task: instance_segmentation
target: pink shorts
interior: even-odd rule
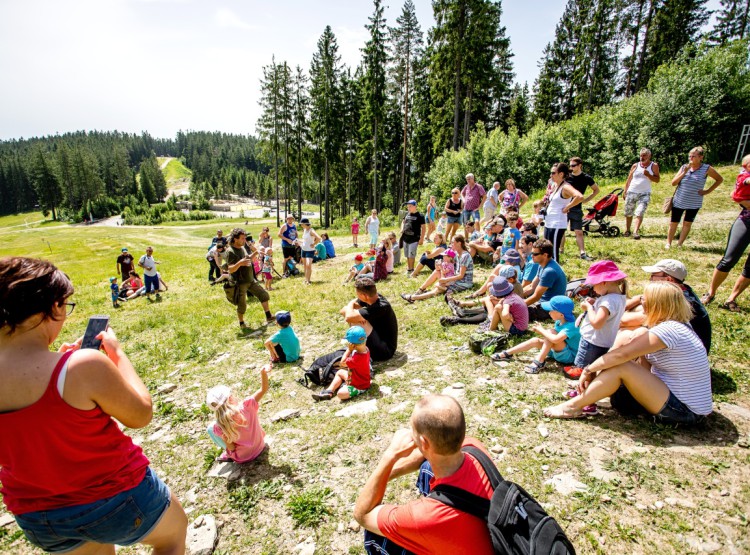
[[[274,278],[270,272],[262,272],[262,274],[265,280],[270,281]]]

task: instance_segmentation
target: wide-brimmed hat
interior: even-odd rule
[[[518,272],[515,266],[503,265],[498,269],[498,276],[506,278],[518,278]]]
[[[642,269],[646,272],[651,274],[655,273],[662,272],[682,282],[687,278],[688,271],[683,263],[674,259],[662,259],[652,266],[643,266]]]
[[[493,280],[492,285],[490,289],[490,294],[495,297],[504,297],[508,295],[513,292],[513,286],[509,283],[505,277],[499,276]]]
[[[615,263],[609,260],[605,260],[594,263],[590,268],[585,283],[588,285],[594,285],[606,282],[615,282],[626,278],[627,274],[620,270]]]
[[[231,394],[231,391],[229,387],[225,385],[218,385],[209,390],[206,397],[206,405],[214,411],[226,402]]]
[[[573,300],[564,295],[558,295],[553,297],[547,302],[541,302],[541,308],[548,312],[553,310],[561,313],[567,322],[571,322],[575,320],[574,312],[573,312],[575,305]]]
[[[514,265],[520,265],[521,260],[521,256],[519,252],[515,249],[508,249],[504,255],[503,253],[501,260],[506,261]]]
[[[452,258],[456,258],[457,256],[457,252],[456,254],[455,250],[448,248],[450,249],[446,249],[443,253],[443,256],[451,257]]]

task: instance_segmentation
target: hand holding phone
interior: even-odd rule
[[[81,344],[81,349],[92,349],[99,350],[101,346],[102,341],[96,337],[108,327],[110,318],[106,315],[95,315],[90,318]]]

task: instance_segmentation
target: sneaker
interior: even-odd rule
[[[641,238],[640,234],[637,233],[633,235],[633,239],[636,240],[640,240]]]
[[[245,329],[248,327],[244,321],[240,321],[239,324],[240,328],[244,330]]]
[[[333,394],[330,390],[324,390],[319,393],[314,393],[311,395],[314,400],[318,401],[329,400],[332,398]]]
[[[156,296],[155,296],[158,301],[159,299],[160,301],[161,297],[159,293],[156,293]]]
[[[671,248],[671,243],[667,242],[668,243],[665,243],[664,249],[666,250],[670,250]]]
[[[595,258],[590,256],[584,252],[580,254],[580,258],[583,260],[587,261],[591,261],[595,260]]]

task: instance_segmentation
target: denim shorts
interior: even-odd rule
[[[15,516],[16,520],[29,542],[50,553],[63,553],[71,551],[89,542],[127,546],[141,541],[153,531],[170,505],[171,498],[169,489],[149,467],[141,483],[135,487],[108,498],[82,505],[61,508],[48,511],[38,511]]]
[[[706,419],[706,415],[698,415],[691,410],[683,403],[670,391],[669,396],[666,402],[658,413],[654,415],[650,414],[631,394],[624,385],[621,385],[615,393],[610,396],[612,407],[622,414],[628,416],[633,416],[642,415],[650,417],[657,423],[672,425],[696,425],[701,423]]]
[[[476,222],[480,221],[481,217],[479,208],[475,210],[463,210],[462,215],[464,224],[465,223],[473,219]]]
[[[447,223],[450,224],[458,224],[462,223],[462,218],[459,214],[459,216],[447,216]]]
[[[302,250],[301,255],[302,258],[313,258],[315,254],[315,251],[313,250],[308,251],[304,250]]]
[[[609,352],[609,348],[601,347],[591,343],[581,337],[578,350],[575,358],[574,365],[581,368],[590,364],[605,354]]]
[[[159,280],[158,275],[152,276],[144,275],[144,283],[146,290],[147,294],[152,291],[159,292]]]

